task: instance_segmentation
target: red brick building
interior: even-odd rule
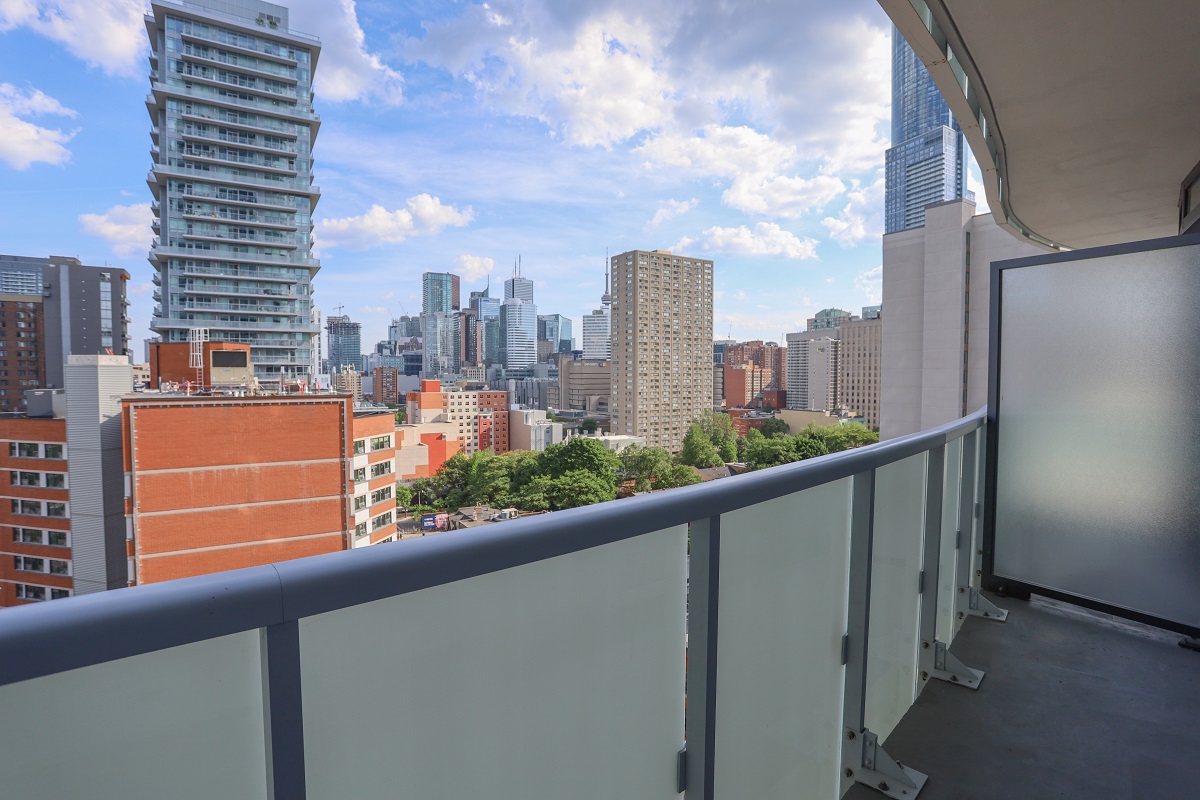
[[[198,369],[191,365],[191,345],[187,343],[159,343],[149,344],[150,389],[164,388],[168,384],[179,386],[186,384],[201,388],[248,388],[253,385],[253,368],[250,362],[250,345],[226,342],[206,342],[202,344],[202,366]]]
[[[399,379],[401,372],[398,368],[375,367],[372,371],[372,401],[380,404],[398,405],[402,402],[399,390]]]
[[[0,607],[71,596],[74,588],[66,454],[66,420],[61,418],[30,418],[13,416],[0,418],[0,485],[4,486],[4,497],[0,502]]]

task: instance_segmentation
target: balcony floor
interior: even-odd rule
[[[951,650],[967,665],[987,672],[978,692],[938,681],[929,685],[884,745],[894,758],[930,776],[918,800],[1081,798],[1153,798],[1200,797],[1200,653],[1178,647],[1181,636],[1035,596],[1031,601],[991,598],[1010,613],[1005,625],[977,618],[968,620]],[[846,800],[869,800],[883,795],[858,784],[847,793]]]

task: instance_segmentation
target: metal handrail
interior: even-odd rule
[[[982,410],[932,430],[865,447],[697,485],[512,521],[497,530],[471,530],[408,541],[403,547],[358,549],[9,609],[0,614],[0,652],[21,656],[0,658],[0,686],[74,669],[304,618],[597,547],[756,505],[830,482],[865,473],[946,444],[983,426],[987,409]]]

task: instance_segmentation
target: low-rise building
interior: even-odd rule
[[[508,391],[488,389],[476,390],[444,389],[439,380],[423,380],[418,391],[409,392],[406,397],[407,422],[418,426],[423,423],[450,423],[456,435],[452,437],[463,442],[463,451],[470,455],[479,450],[491,450],[497,454],[509,451]]]
[[[546,411],[535,409],[522,409],[514,408],[508,412],[510,445],[510,450],[524,450],[541,452],[551,445],[561,443],[564,437],[563,425],[559,422],[554,422],[549,419]]]

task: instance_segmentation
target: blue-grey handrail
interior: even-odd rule
[[[588,549],[758,504],[822,484],[869,471],[943,445],[977,429],[986,421],[986,408],[935,429],[865,447],[697,485],[441,535],[410,540],[402,547],[368,547],[226,572],[0,610],[0,686],[73,669],[273,625]]]

